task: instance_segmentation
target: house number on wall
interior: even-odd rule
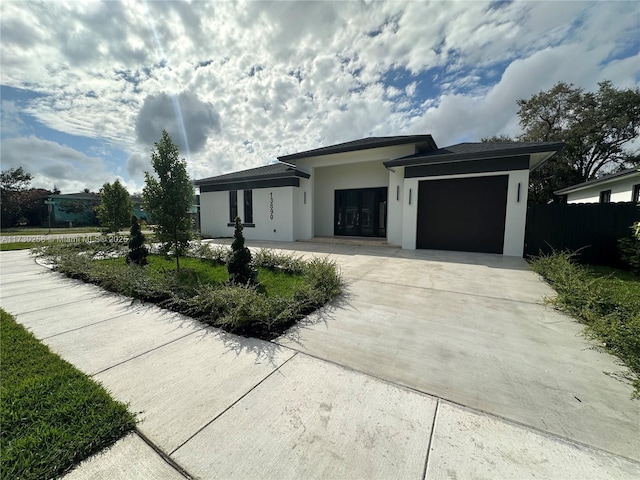
[[[274,217],[273,212],[274,214],[273,198],[273,194],[271,191],[270,196],[270,218],[272,221]]]

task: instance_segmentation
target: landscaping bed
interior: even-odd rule
[[[126,406],[113,400],[101,386],[53,353],[14,320],[12,316],[0,309],[0,353],[2,369],[2,382],[0,388],[0,422],[2,426],[0,434],[1,479],[42,479],[56,477],[66,472],[79,462],[113,443],[135,427],[135,417],[127,411]]]
[[[230,283],[226,265],[231,254],[229,247],[211,247],[207,244],[194,243],[187,256],[180,259],[181,269],[176,271],[175,260],[157,254],[148,256],[149,264],[142,267],[126,263],[124,245],[105,242],[58,244],[46,246],[35,251],[54,263],[55,269],[73,278],[96,284],[108,290],[153,303],[165,308],[182,313],[233,333],[265,339],[275,338],[296,322],[336,297],[342,291],[343,281],[337,265],[324,257],[307,261],[295,256],[260,250],[253,254],[252,266],[258,270],[257,282],[249,285],[237,285]]]
[[[623,375],[633,384],[635,397],[640,397],[640,278],[629,272],[606,267],[582,266],[573,261],[573,254],[564,252],[535,257],[531,262],[532,268],[538,273],[559,293],[555,298],[549,300],[552,305],[569,314],[586,325],[585,332],[588,338],[595,340],[605,349],[619,358],[630,370]]]

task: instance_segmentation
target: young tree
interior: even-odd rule
[[[145,238],[141,231],[140,225],[136,216],[132,214],[131,219],[131,225],[129,241],[128,243],[129,251],[126,257],[126,264],[132,263],[139,266],[147,265],[147,260],[148,250],[144,243],[145,243]]]
[[[101,225],[109,232],[117,232],[130,222],[131,216],[133,213],[133,205],[129,194],[125,187],[120,184],[119,180],[115,180],[113,184],[105,183],[100,191],[101,195],[101,202],[95,209],[96,215]]]
[[[255,282],[257,278],[257,271],[251,265],[252,256],[250,250],[244,245],[245,241],[242,231],[243,227],[239,217],[236,217],[235,222],[234,240],[232,244],[232,254],[227,264],[227,269],[230,276],[231,283],[236,284],[250,284]]]
[[[154,230],[157,238],[162,244],[162,250],[166,253],[173,252],[176,259],[176,270],[180,269],[179,257],[185,253],[192,235],[189,210],[193,202],[194,190],[186,170],[186,160],[180,159],[178,147],[173,143],[168,133],[163,130],[162,139],[156,143],[151,155],[152,165],[158,178],[145,171],[145,178],[146,184],[143,191],[145,209],[149,214],[155,224]]]
[[[595,178],[600,174],[615,171],[637,163],[634,159],[634,152],[625,150],[625,146],[637,138],[640,133],[640,89],[615,89],[609,81],[599,83],[598,92],[586,92],[570,84],[559,82],[549,90],[538,93],[527,100],[518,100],[520,123],[524,131],[518,139],[524,141],[565,141],[565,148],[532,174],[530,196],[532,201],[545,202],[553,198],[552,191]]]

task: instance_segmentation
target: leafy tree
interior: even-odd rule
[[[119,180],[115,180],[113,184],[105,183],[100,191],[101,195],[101,202],[95,209],[97,217],[101,225],[109,232],[118,232],[129,222],[133,213],[133,205],[129,194],[125,187],[120,184]]]
[[[623,148],[640,135],[640,89],[615,89],[609,81],[599,83],[598,92],[584,92],[582,88],[560,82],[549,90],[538,93],[527,100],[518,100],[520,123],[524,131],[518,138],[522,141],[565,141],[565,148],[531,175],[530,200],[544,203],[552,199],[555,190],[595,178],[599,175],[619,170],[637,163],[637,154]]]
[[[145,171],[145,178],[146,184],[143,191],[145,209],[149,214],[155,224],[154,230],[157,238],[162,244],[161,249],[166,253],[174,252],[176,260],[176,270],[180,269],[179,257],[185,253],[191,236],[191,219],[188,212],[193,202],[193,187],[188,175],[185,160],[179,158],[179,151],[167,132],[163,130],[162,139],[156,143],[151,155],[151,159],[157,178]]]
[[[147,265],[148,248],[145,245],[145,237],[142,233],[137,217],[133,214],[131,217],[131,227],[128,245],[129,251],[126,256],[126,263],[128,264],[132,263],[139,266]]]
[[[42,189],[29,188],[32,179],[32,175],[24,171],[23,167],[18,167],[0,172],[0,182],[1,226],[4,228],[12,226],[20,222],[25,222],[32,225],[36,225],[41,222],[46,208],[44,202],[49,192]]]
[[[235,222],[234,240],[232,244],[232,254],[227,264],[227,269],[230,276],[231,283],[236,284],[250,284],[255,283],[257,276],[257,271],[252,267],[251,262],[252,258],[250,250],[244,246],[245,240],[242,232],[243,228],[239,217],[236,217]]]

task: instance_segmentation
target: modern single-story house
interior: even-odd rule
[[[562,143],[537,142],[491,143],[463,143],[439,149],[431,135],[372,137],[278,157],[279,163],[194,181],[200,189],[201,227],[204,236],[227,237],[233,235],[233,220],[238,215],[244,224],[246,239],[288,241],[309,240],[315,237],[377,237],[386,239],[387,243],[407,249],[433,249],[496,253],[513,256],[523,256],[529,173],[562,148]]]
[[[598,203],[621,202],[629,202],[640,203],[640,167],[633,167],[592,180],[568,187],[554,192],[555,195],[563,197],[567,203]]]

